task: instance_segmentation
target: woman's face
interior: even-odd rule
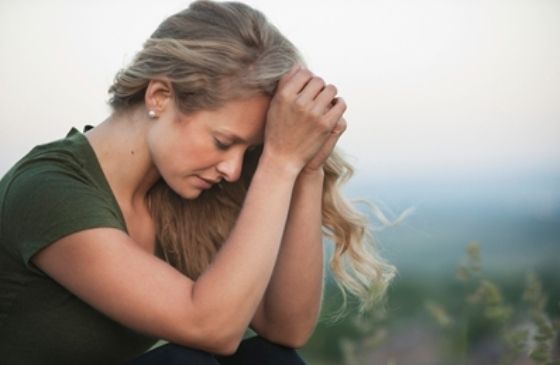
[[[160,175],[173,190],[185,199],[197,198],[201,192],[222,180],[230,182],[236,181],[241,175],[243,159],[247,150],[262,143],[267,112],[271,98],[262,95],[258,95],[246,99],[231,101],[216,110],[203,110],[187,115],[179,112],[174,106],[165,109],[150,129],[148,136],[148,144],[152,160]]]

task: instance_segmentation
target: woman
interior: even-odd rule
[[[343,201],[337,190],[338,183],[350,175],[351,169],[332,149],[347,126],[343,116],[346,106],[334,87],[304,68],[295,47],[257,11],[242,4],[199,1],[164,21],[150,38],[129,67],[119,73],[110,89],[113,112],[104,122],[82,134],[74,128],[64,139],[36,147],[7,173],[0,182],[0,350],[4,364],[116,364],[128,361],[132,364],[303,364],[293,349],[302,346],[311,335],[320,309],[323,277],[322,230],[336,243],[330,266],[342,289],[360,297],[366,306],[382,292],[392,274],[392,268],[368,251],[365,219]],[[159,338],[172,343],[142,355]],[[248,325],[259,337],[241,341]]]

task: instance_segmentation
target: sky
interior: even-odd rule
[[[336,1],[254,0],[246,2],[261,10],[300,49],[312,71],[336,85],[349,106],[347,113],[348,129],[338,144],[357,169],[359,178],[366,179],[372,176],[416,176],[442,173],[489,174],[505,170],[512,171],[537,169],[560,172],[560,0],[354,0]],[[71,127],[99,123],[109,115],[107,90],[116,72],[130,61],[143,42],[165,17],[189,5],[189,1],[156,1],[0,0],[0,150],[0,175],[34,145],[63,137]]]

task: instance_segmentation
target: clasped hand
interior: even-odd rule
[[[340,135],[346,130],[346,122],[343,116],[346,109],[346,105],[342,98],[336,97],[337,93],[336,87],[330,84],[326,85],[322,79],[314,75],[308,70],[295,66],[290,72],[283,76],[278,85],[277,90],[271,101],[267,117],[264,146],[266,151],[282,159],[284,163],[290,164],[300,171],[304,170],[309,171],[320,169],[332,151]]]

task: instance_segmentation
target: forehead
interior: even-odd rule
[[[213,114],[209,123],[209,127],[217,133],[224,134],[225,137],[232,139],[236,142],[246,143],[255,145],[262,143],[267,113],[270,101],[270,97],[262,95],[257,95],[247,98],[230,101],[218,109],[211,112]]]

